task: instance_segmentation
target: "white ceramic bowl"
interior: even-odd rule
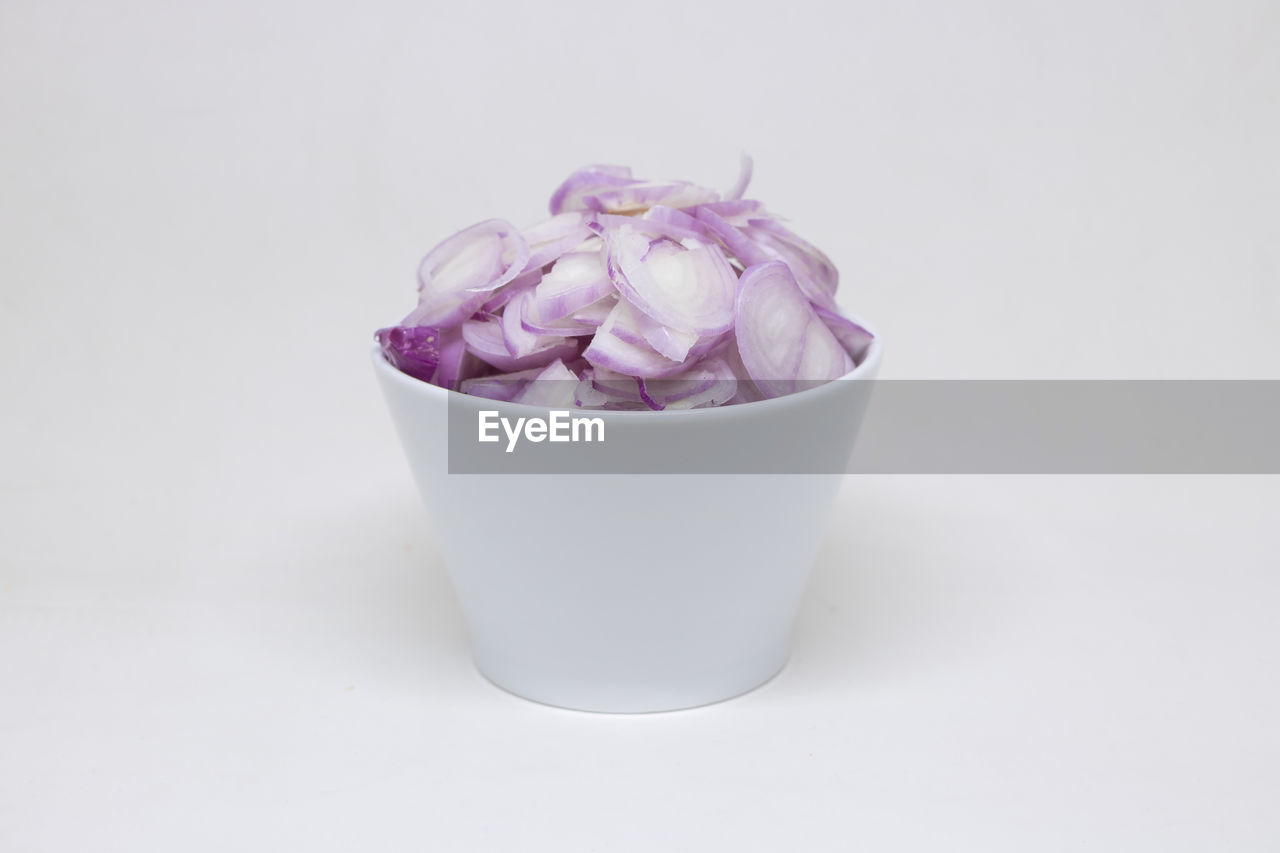
[[[613,712],[647,712],[700,706],[742,694],[769,680],[786,664],[795,615],[838,488],[872,387],[882,354],[878,337],[860,366],[844,378],[784,397],[746,404],[678,412],[591,412],[651,439],[657,454],[674,430],[714,428],[725,436],[705,470],[752,470],[749,454],[767,453],[771,442],[802,462],[796,470],[831,471],[827,474],[450,474],[446,433],[450,405],[496,407],[493,402],[448,391],[400,373],[374,347],[374,365],[421,495],[435,523],[441,549],[469,629],[476,666],[492,683],[528,699],[572,709]],[[826,424],[815,441],[813,424]],[[501,404],[502,410],[538,409]]]

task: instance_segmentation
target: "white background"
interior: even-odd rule
[[[617,718],[547,709],[497,691],[470,668],[462,623],[366,359],[371,332],[411,308],[417,258],[452,230],[495,215],[529,225],[563,175],[585,162],[627,162],[643,175],[730,185],[742,150],[757,158],[753,191],[838,262],[844,303],[882,330],[888,377],[1280,378],[1280,7],[1273,2],[899,3],[562,2],[553,4],[49,3],[2,0],[0,25],[0,850],[971,850],[1280,850],[1280,662],[1277,477],[868,477],[847,481],[801,615],[792,664],[765,688],[727,704],[672,714]],[[531,546],[573,548],[570,529]]]

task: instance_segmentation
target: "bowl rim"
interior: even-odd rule
[[[625,419],[638,418],[643,419],[693,417],[705,419],[711,417],[739,417],[778,408],[799,406],[837,390],[840,383],[851,381],[865,381],[874,377],[882,360],[883,344],[879,333],[857,315],[843,314],[868,331],[874,337],[861,363],[845,375],[797,392],[773,398],[730,405],[686,409],[630,410],[578,409],[594,416]],[[454,397],[467,401],[484,400],[496,407],[515,412],[526,411],[530,413],[544,412],[553,407],[493,400],[444,388],[409,375],[394,367],[385,357],[376,340],[371,346],[371,354],[376,371],[408,389],[447,401]]]

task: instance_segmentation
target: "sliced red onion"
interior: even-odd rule
[[[495,314],[513,299],[518,294],[533,288],[540,282],[542,275],[541,269],[534,269],[528,270],[516,277],[506,285],[493,292],[487,300],[478,308],[476,313]]]
[[[856,363],[861,364],[874,339],[874,335],[860,325],[840,314],[815,305],[815,311],[836,338]]]
[[[405,326],[452,326],[464,320],[489,298],[490,292],[505,285],[523,271],[529,257],[529,246],[507,221],[492,219],[460,231],[438,245],[424,257],[419,268],[419,305],[402,321]]]
[[[734,338],[733,328],[717,335],[702,337],[690,349],[686,362],[686,366],[704,358],[721,354],[725,347],[733,342]]]
[[[542,367],[557,359],[570,359],[578,354],[577,341],[557,337],[533,336],[535,342],[533,348],[527,351],[521,338],[520,355],[513,355],[508,346],[503,322],[501,318],[490,316],[480,316],[462,323],[461,337],[474,355],[482,361],[505,372],[517,372],[536,367]]]
[[[800,287],[812,302],[832,311],[838,310],[834,298],[838,283],[838,273],[834,265],[826,255],[773,219],[758,218],[751,219],[743,231],[751,241],[771,254],[776,259],[784,261],[792,270]]]
[[[752,402],[767,399],[752,379],[742,360],[735,337],[731,338],[727,345],[718,351],[737,380],[737,393],[733,399],[734,403]]]
[[[462,382],[459,389],[463,393],[495,400],[510,402],[532,381],[542,373],[545,368],[535,368],[527,370],[469,379]]]
[[[750,376],[767,397],[777,397],[800,390],[808,383],[835,379],[845,375],[855,366],[851,357],[817,314],[787,264],[776,261],[750,267],[743,273],[736,308],[736,339],[742,360]]]
[[[375,334],[387,361],[402,372],[427,382],[431,381],[439,364],[441,351],[440,330],[435,327],[391,327],[380,329]]]
[[[704,206],[697,209],[697,217],[722,245],[745,266],[749,266],[773,260],[775,255],[758,246],[740,230],[723,218],[709,206]]]
[[[603,298],[572,313],[572,319],[576,322],[591,326],[598,327],[603,324],[617,302],[616,294],[611,293]]]
[[[521,294],[513,300],[506,309],[503,316],[504,328],[507,322],[518,322],[525,331],[533,335],[573,337],[593,334],[598,324],[590,324],[578,322],[570,318],[566,318],[549,322],[542,320],[535,295],[530,291]]]
[[[514,398],[514,402],[530,405],[553,408],[574,406],[579,379],[561,360],[557,359],[543,369],[534,380],[522,389]]]
[[[625,343],[647,350],[652,350],[674,362],[685,362],[691,353],[700,358],[719,340],[716,336],[700,337],[695,333],[676,330],[661,324],[633,306],[626,303],[619,308],[615,301],[614,320],[610,332]]]
[[[748,224],[749,220],[755,218],[770,218],[761,203],[755,200],[741,199],[728,199],[722,201],[705,204],[689,210],[690,214],[696,216],[702,211],[710,211],[734,226],[742,226]]]
[[[632,178],[632,169],[628,166],[612,164],[593,164],[578,171],[590,172],[618,178]]]
[[[581,379],[576,388],[574,397],[576,405],[582,408],[603,409],[627,409],[646,408],[640,400],[638,381],[633,377],[616,373],[607,369],[588,365],[581,373]]]
[[[653,321],[632,305],[624,300],[618,299],[602,327],[607,326],[607,332],[626,343],[644,348],[649,346],[645,338],[644,331]]]
[[[591,369],[591,366],[580,353],[565,362],[566,366],[578,376],[580,377],[584,375],[584,372]]]
[[[574,250],[579,250],[582,243],[592,237],[592,231],[588,225],[586,215],[578,210],[554,216],[523,231],[522,236],[530,246],[530,255],[525,268],[529,270],[539,269],[555,261],[563,255]]]
[[[682,367],[681,363],[665,357],[646,344],[638,330],[641,323],[636,309],[624,299],[619,301],[603,325],[597,330],[590,343],[583,351],[583,355],[594,367],[603,368],[633,377],[659,377],[678,372]]]
[[[502,328],[502,318],[498,315],[478,315],[462,323],[460,331],[471,350],[488,363],[492,363],[489,358],[514,358],[508,349]],[[511,368],[511,372],[522,368]]]
[[[700,339],[697,333],[677,330],[661,324],[651,318],[646,318],[647,322],[642,327],[643,340],[658,353],[676,362],[685,362],[691,349]]]
[[[649,394],[645,384],[645,380],[639,379],[638,384],[642,403],[650,410],[659,411],[665,408],[664,404],[656,400]]]
[[[639,387],[639,380],[634,376],[621,373],[602,367],[598,366],[592,368],[591,381],[594,389],[609,396],[614,401],[635,403],[642,402]]]
[[[657,236],[666,236],[676,239],[694,238],[704,242],[711,242],[712,237],[706,225],[689,212],[663,206],[654,206],[640,216],[630,219],[632,226],[644,231],[648,223],[665,226]],[[691,212],[701,208],[690,208]]]
[[[441,329],[441,342],[440,357],[436,372],[430,382],[451,390],[456,390],[461,379],[465,378],[469,372],[467,365],[471,358],[459,328]]]
[[[523,306],[528,297],[528,291],[517,296],[505,309],[500,319],[501,334],[507,351],[511,356],[518,358],[525,357],[539,349],[541,343],[541,336],[526,329],[522,321]]]
[[[688,228],[683,225],[659,219],[650,219],[643,216],[628,216],[609,214],[596,214],[592,227],[604,238],[611,230],[628,229],[642,233],[653,239],[664,238],[679,242],[689,238],[707,243],[708,231],[700,224],[695,228]]]
[[[740,158],[740,172],[737,180],[733,186],[723,197],[727,200],[736,200],[741,199],[750,183],[753,171],[753,162],[751,157],[743,153]]]
[[[619,292],[645,313],[662,324],[678,330],[704,335],[718,334],[732,327],[734,297],[738,279],[718,246],[689,239],[679,243],[666,239],[652,240],[635,229],[624,227],[608,232],[607,246],[609,271]]]
[[[607,189],[583,196],[583,202],[588,209],[601,213],[614,214],[637,213],[658,205],[674,208],[687,207],[719,200],[719,195],[716,191],[680,181],[634,183]]]
[[[593,386],[592,380],[595,368],[588,366],[575,389],[574,398],[574,405],[580,408],[602,408],[611,401],[610,396],[604,392],[597,389]]]
[[[670,408],[679,409],[723,404],[733,399],[738,389],[738,380],[730,364],[723,358],[711,357],[667,378],[638,380],[643,401],[651,408],[660,409]]]
[[[701,339],[696,333],[678,330],[665,326],[632,306],[626,306],[616,312],[614,325],[610,328],[613,334],[626,343],[646,349],[652,349],[666,358],[676,362],[684,362],[692,349]]]
[[[565,317],[605,297],[613,291],[614,285],[609,275],[602,250],[569,253],[560,257],[535,289],[538,314],[544,321],[554,321]]]
[[[419,271],[419,304],[400,326],[379,330],[377,339],[388,360],[403,372],[434,384],[493,399],[616,410],[688,408],[748,402],[794,392],[807,384],[839,377],[866,358],[872,334],[839,313],[833,296],[839,279],[828,257],[781,224],[757,201],[744,198],[753,164],[744,156],[737,183],[723,195],[683,181],[640,181],[624,166],[590,166],[573,173],[553,194],[550,218],[517,232],[503,220],[484,221],[443,241],[424,258]]]
[[[621,166],[598,165],[586,167],[573,173],[556,189],[551,198],[549,207],[552,214],[558,214],[568,211],[589,209],[583,200],[586,195],[641,182],[632,178],[630,168]]]

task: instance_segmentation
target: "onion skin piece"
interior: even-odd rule
[[[787,265],[778,260],[750,267],[742,274],[735,312],[735,335],[741,359],[751,378],[766,397],[778,397],[796,392],[810,383],[829,381],[845,375],[854,368],[853,359],[818,315]]]
[[[441,353],[440,329],[433,327],[389,327],[378,330],[375,334],[384,355],[390,364],[402,372],[426,382],[431,382],[439,365]]]

